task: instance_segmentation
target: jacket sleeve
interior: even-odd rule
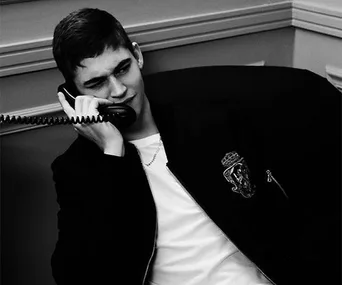
[[[309,93],[312,97],[313,104],[308,101],[306,113],[315,115],[308,122],[310,132],[306,132],[296,137],[298,149],[306,149],[300,153],[302,157],[298,159],[301,163],[294,163],[294,167],[289,174],[292,178],[292,183],[296,184],[297,193],[291,193],[295,197],[293,205],[295,210],[293,219],[295,223],[294,232],[296,236],[298,264],[297,268],[305,278],[305,284],[341,284],[336,280],[341,280],[341,164],[341,93],[322,77],[314,76],[316,90]],[[307,272],[306,276],[303,272]]]
[[[134,173],[130,172],[132,165],[141,163],[137,158],[133,159],[129,158],[129,154],[124,157],[116,157],[98,153],[94,155],[73,156],[68,155],[58,158],[52,165],[53,176],[57,194],[57,201],[60,207],[58,214],[58,240],[51,261],[53,276],[58,285],[75,284],[103,284],[111,282],[126,265],[127,254],[125,247],[126,238],[128,234],[128,225],[132,223],[128,214],[123,214],[123,206],[129,198],[131,185],[130,181],[134,180]]]

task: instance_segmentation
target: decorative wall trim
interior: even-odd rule
[[[281,4],[264,5],[229,11],[223,11],[215,13],[199,15],[189,18],[181,18],[161,23],[153,23],[149,25],[145,25],[137,30],[134,28],[126,27],[131,38],[141,44],[143,51],[147,51],[194,43],[246,34],[290,26],[291,20],[291,7],[290,3],[279,3]]]
[[[342,92],[342,68],[339,68],[331,65],[327,65],[326,68],[326,76],[329,81],[340,91]]]
[[[35,41],[18,43],[10,45],[4,46],[0,46],[0,77],[1,77],[34,71],[52,68],[54,68],[56,65],[52,55],[52,50],[51,46],[52,42],[52,39],[42,39]]]
[[[241,35],[287,27],[292,26],[342,38],[342,10],[334,10],[321,4],[315,4],[307,2],[295,1],[285,1],[283,2],[240,9],[208,13],[191,17],[174,19],[129,26],[125,27],[132,40],[139,42],[143,51],[148,51],[166,48]],[[31,41],[5,45],[0,45],[0,77],[53,68],[56,66],[52,55],[51,46],[52,38],[44,38]]]
[[[203,14],[185,18],[181,18],[125,27],[131,39],[138,42],[141,46],[142,52],[173,47],[177,46],[224,38],[287,27],[291,25],[291,3],[287,1],[280,3],[257,6],[234,10]],[[52,55],[51,46],[52,38],[47,38],[29,42],[24,42],[10,45],[0,46],[0,77],[41,70],[52,68],[56,66]]]
[[[317,4],[305,2],[298,1],[294,1],[292,11],[292,25],[295,27],[310,30],[321,33],[337,37],[342,38],[342,9],[338,9],[334,10],[333,7],[329,7],[325,4]]]
[[[4,116],[8,116],[6,115],[13,116],[44,116],[44,115],[53,113],[61,111],[62,109],[59,103],[51,103],[53,104],[49,104],[41,106],[31,108],[23,109],[22,110],[5,113],[3,113]]]
[[[59,103],[52,103],[54,104],[49,104],[31,108],[24,109],[17,111],[5,113],[2,115],[12,117],[12,116],[16,117],[21,116],[21,117],[40,116],[65,116],[65,115]],[[15,124],[0,124],[0,136],[34,129],[38,128],[47,127],[47,125],[35,125]]]

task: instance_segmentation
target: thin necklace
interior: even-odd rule
[[[151,161],[148,163],[144,163],[145,166],[150,166],[155,160],[157,156],[157,155],[159,152],[161,148],[162,142],[161,137],[160,137],[157,150],[156,151],[153,156]]]

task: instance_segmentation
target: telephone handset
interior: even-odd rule
[[[98,109],[100,116],[97,118],[89,118],[85,118],[84,122],[101,122],[101,115],[102,117],[102,121],[109,121],[119,129],[128,127],[130,125],[136,120],[136,114],[134,110],[129,106],[125,104],[113,104],[111,105],[100,105]],[[68,102],[72,108],[74,108],[76,96],[72,95],[79,92],[71,85],[64,83],[58,87],[58,92],[62,92],[64,94],[65,98]]]
[[[125,128],[131,125],[136,119],[136,114],[134,110],[130,106],[123,104],[115,104],[111,105],[103,105],[98,108],[100,116],[96,117],[80,117],[73,118],[63,117],[54,117],[32,116],[27,117],[25,116],[8,116],[0,115],[0,123],[28,124],[43,125],[57,125],[64,124],[87,123],[110,122],[114,125],[119,129]],[[75,97],[77,97],[72,94],[78,94],[77,89],[70,84],[64,83],[58,87],[58,92],[62,92],[68,102],[73,109],[74,107]]]

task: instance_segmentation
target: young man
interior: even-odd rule
[[[222,95],[222,87],[231,75],[229,68],[223,67],[171,72],[146,78],[146,93],[142,76],[143,56],[138,45],[130,41],[120,23],[109,13],[96,9],[82,9],[70,14],[57,25],[54,35],[53,51],[56,62],[66,81],[79,92],[72,109],[62,93],[57,94],[67,116],[98,116],[99,106],[124,103],[133,108],[137,116],[135,122],[127,128],[119,129],[109,122],[73,125],[79,137],[66,152],[55,160],[52,165],[60,209],[58,216],[59,237],[52,258],[53,275],[57,284],[215,284],[320,284],[338,277],[339,259],[339,206],[338,179],[339,163],[337,146],[341,140],[337,137],[339,126],[335,117],[339,110],[340,97],[337,91],[318,76],[302,71],[288,70],[256,70],[252,68],[235,68],[229,92]],[[278,93],[287,96],[274,96],[273,91],[265,91],[264,97],[246,100],[247,91],[234,95],[235,86],[241,84],[240,78],[256,78],[253,83],[263,85],[266,77],[286,86]],[[322,183],[311,178],[313,162],[329,166],[329,177]],[[296,97],[303,91],[301,80],[308,82],[315,81],[316,86],[306,87],[311,96]],[[315,132],[320,131],[326,140],[311,136],[314,122]],[[324,113],[324,120],[317,116],[317,105]],[[325,104],[317,91],[318,87],[325,93]],[[322,186],[328,188],[329,194],[319,195]],[[303,106],[307,107],[308,113],[302,116]],[[295,95],[296,103],[294,107],[291,92]],[[317,204],[324,210],[317,211]],[[288,87],[295,83],[300,87]],[[255,84],[253,90],[261,90]],[[336,138],[333,143],[328,136]]]

